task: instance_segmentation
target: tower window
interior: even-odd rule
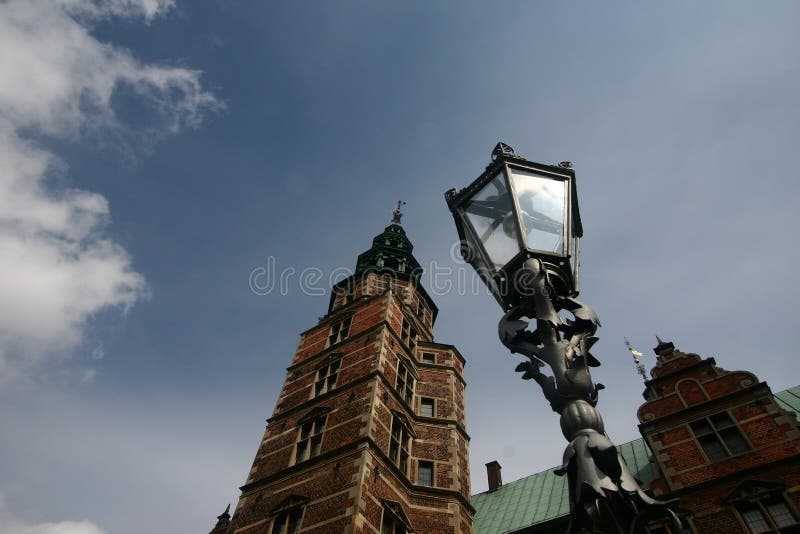
[[[433,463],[431,462],[420,461],[418,467],[418,484],[425,486],[433,486]]]
[[[425,307],[422,301],[423,300],[419,300],[417,304],[417,314],[420,318],[424,320],[425,314]]]
[[[331,326],[328,342],[329,346],[333,345],[342,341],[348,338],[352,317],[347,317],[341,321],[333,324]]]
[[[690,425],[695,436],[711,462],[715,462],[748,451],[750,447],[738,427],[725,411],[694,422]]]
[[[416,330],[412,327],[409,321],[404,317],[402,323],[402,327],[401,338],[404,343],[408,346],[409,350],[413,353],[416,347],[417,338],[417,334]]]
[[[431,353],[423,353],[422,356],[422,362],[428,364],[435,364],[436,362],[436,358],[435,354]]]
[[[409,442],[410,440],[408,431],[399,419],[395,416],[392,421],[389,455],[391,460],[403,473],[407,475],[409,452]]]
[[[302,508],[292,508],[281,513],[274,519],[271,534],[296,534],[300,529],[302,513]]]
[[[404,524],[388,509],[384,507],[381,525],[381,534],[406,534],[407,530]]]
[[[373,280],[373,286],[375,293],[380,294],[384,293],[386,290],[391,288],[392,284],[391,278],[387,276],[376,276]]]
[[[396,384],[396,390],[405,401],[409,404],[413,402],[414,379],[407,367],[401,362],[398,363],[398,368]]]
[[[321,444],[327,416],[323,415],[305,422],[301,425],[298,435],[298,440],[296,445],[295,464],[297,464],[319,455],[321,448]]]
[[[334,389],[336,385],[341,360],[338,359],[318,369],[315,384],[315,396],[317,396]]]
[[[783,527],[788,527],[798,525],[797,521],[783,498],[779,497],[769,497],[761,500],[751,501],[741,503],[736,506],[737,511],[748,528],[748,532],[755,533],[770,533],[781,532]]]
[[[420,415],[428,417],[434,417],[434,409],[435,403],[434,399],[430,398],[421,398],[421,406]]]

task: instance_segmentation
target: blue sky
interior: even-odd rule
[[[599,406],[612,439],[620,443],[638,437],[635,416],[643,390],[622,340],[626,335],[651,364],[656,332],[685,350],[715,357],[725,369],[750,369],[777,390],[800,383],[794,352],[796,342],[797,187],[800,71],[796,2],[608,2],[400,3],[350,2],[261,3],[238,0],[9,0],[0,4],[0,286],[0,414],[6,430],[0,439],[0,525],[5,533],[138,533],[145,522],[159,532],[206,532],[228,502],[235,503],[301,333],[326,312],[328,296],[305,295],[295,277],[286,294],[256,295],[248,286],[250,273],[274,257],[277,269],[348,269],[387,223],[396,199],[406,200],[404,224],[420,264],[459,268],[449,254],[456,235],[442,192],[471,182],[487,166],[492,147],[501,139],[529,159],[546,163],[571,160],[576,168],[584,229],[581,296],[601,317],[595,379],[606,384]],[[433,296],[440,308],[436,340],[457,345],[465,356],[473,491],[486,489],[483,463],[497,459],[509,481],[557,464],[564,446],[555,417],[535,385],[517,379],[516,362],[495,337],[500,310],[488,295],[450,293]]]

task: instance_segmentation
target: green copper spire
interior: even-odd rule
[[[380,234],[373,239],[372,248],[358,256],[355,274],[357,275],[370,270],[389,272],[393,274],[409,277],[417,278],[421,275],[422,270],[419,264],[412,254],[413,247],[400,223],[402,215],[400,209],[406,202],[399,201],[393,212],[392,223]]]

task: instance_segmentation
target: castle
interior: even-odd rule
[[[469,448],[464,399],[464,358],[454,346],[433,341],[432,332],[438,309],[419,281],[422,272],[402,225],[398,208],[391,224],[373,240],[371,248],[358,257],[354,274],[333,286],[327,314],[303,333],[234,512],[221,514],[210,534],[294,534],[298,533],[365,534],[486,534],[564,532],[569,511],[566,479],[549,470],[503,485],[499,462],[488,462],[489,491],[470,495]],[[800,387],[775,394],[750,371],[725,371],[713,359],[679,351],[671,343],[658,340],[656,365],[645,383],[644,402],[638,410],[641,438],[618,447],[629,468],[656,499],[678,499],[677,509],[687,533],[800,532]],[[647,529],[652,534],[669,533],[669,526],[653,522]]]

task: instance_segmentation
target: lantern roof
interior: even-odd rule
[[[545,164],[534,162],[516,154],[513,148],[505,143],[499,142],[494,148],[491,155],[491,163],[486,167],[485,171],[468,186],[462,190],[452,189],[445,193],[445,197],[450,207],[473,195],[480,189],[507,164],[516,165],[535,170],[558,175],[568,174],[574,182],[575,174],[571,161],[563,161],[555,165]],[[573,219],[573,232],[576,237],[583,237],[583,232],[576,189],[572,188],[571,196]],[[463,240],[463,230],[459,227],[459,233]]]

